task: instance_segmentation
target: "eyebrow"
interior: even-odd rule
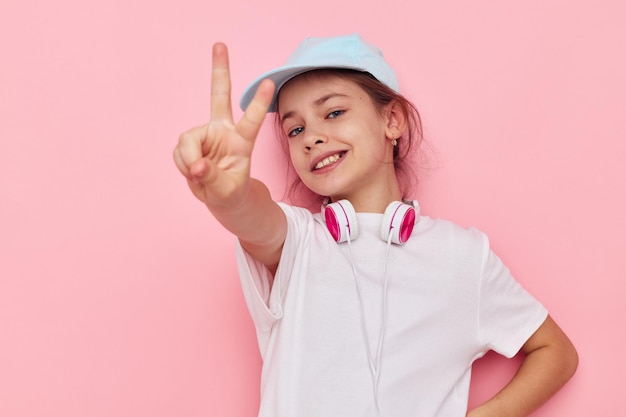
[[[332,98],[339,97],[349,97],[345,94],[337,93],[329,93],[313,101],[313,105],[317,107],[319,107]],[[294,116],[295,112],[293,111],[287,111],[281,118],[281,122],[289,118]]]

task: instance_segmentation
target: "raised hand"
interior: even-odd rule
[[[182,134],[173,153],[175,164],[187,180],[189,186],[194,195],[210,207],[220,207],[235,206],[245,200],[250,184],[250,160],[256,137],[269,107],[275,87],[271,81],[265,80],[259,87],[253,99],[239,122],[234,123],[231,102],[231,85],[227,46],[222,43],[216,43],[213,47],[213,58],[211,92],[211,116],[208,124],[190,130]]]

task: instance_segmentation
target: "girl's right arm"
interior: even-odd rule
[[[238,237],[242,245],[251,255],[274,272],[278,264],[287,230],[287,223],[284,213],[272,199],[266,185],[250,177],[250,162],[255,140],[266,114],[274,92],[274,84],[267,79],[260,85],[255,96],[239,122],[235,124],[232,116],[228,54],[226,45],[218,43],[213,46],[213,62],[211,90],[211,117],[208,124],[192,129],[182,134],[173,153],[175,164],[185,177],[193,194],[206,205],[217,220],[227,229]]]

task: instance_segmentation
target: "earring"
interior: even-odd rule
[[[398,142],[397,143],[397,139],[393,139],[392,142],[392,143],[394,147],[397,146]]]

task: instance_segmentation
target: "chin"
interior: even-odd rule
[[[312,181],[306,181],[302,180],[302,183],[313,193],[324,198],[329,198],[333,201],[339,200],[345,198],[350,193],[346,192],[347,188],[335,182],[331,182],[327,180],[316,181],[315,177]]]

